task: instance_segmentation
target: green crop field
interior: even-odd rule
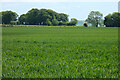
[[[88,28],[82,27],[2,27],[2,76],[6,78],[36,78],[118,78],[118,71],[119,73],[118,66],[118,28],[114,27],[110,28],[104,27],[97,27],[99,28],[91,27],[86,27]]]

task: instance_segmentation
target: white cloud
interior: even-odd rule
[[[0,2],[118,2],[120,0],[0,0]]]

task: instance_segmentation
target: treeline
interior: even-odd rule
[[[2,24],[14,24],[29,25],[46,25],[51,26],[51,25],[55,26],[60,25],[76,25],[78,21],[77,19],[73,18],[72,18],[70,22],[68,19],[68,15],[63,13],[58,13],[50,9],[39,9],[41,10],[34,8],[30,10],[25,14],[23,14],[18,17],[18,14],[15,12],[10,11],[6,11],[0,12],[2,19]]]
[[[19,25],[17,24],[24,25],[42,25],[55,26],[59,25],[58,26],[62,25],[73,26],[73,25],[75,26],[78,22],[78,21],[76,18],[72,18],[69,22],[68,16],[70,15],[63,13],[58,13],[50,9],[40,9],[34,8],[30,10],[25,14],[23,14],[19,16],[18,15],[16,12],[10,11],[4,11],[0,12],[0,20],[2,17],[2,21],[0,21],[1,22],[0,24],[8,24]],[[87,26],[89,22],[92,26],[94,26],[98,27],[99,26],[114,27],[120,27],[120,13],[116,12],[115,12],[111,14],[109,14],[103,18],[103,14],[98,11],[91,11],[88,16],[88,17],[85,21],[84,27],[85,26]]]
[[[116,12],[112,13],[113,14],[108,14],[108,15],[104,17],[104,20],[103,18],[103,14],[98,11],[91,11],[89,14],[87,20],[86,18],[86,22],[92,24],[92,26],[98,27],[99,26],[113,27],[120,27],[120,13]]]

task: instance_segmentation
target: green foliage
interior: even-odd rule
[[[72,25],[70,26],[75,25],[78,23],[78,20],[75,18],[70,19],[72,20],[66,25]]]
[[[60,20],[59,24],[60,26],[63,25],[61,26],[66,25],[69,23],[67,22],[61,22]]]
[[[55,26],[59,24],[59,21],[57,19],[53,19],[52,22],[53,25]]]
[[[59,13],[58,16],[59,14],[58,19],[58,21],[63,22],[67,22],[68,20],[68,15],[63,13]]]
[[[87,20],[86,18],[86,22],[93,24],[91,25],[94,26],[98,27],[98,25],[101,25],[102,21],[103,14],[98,11],[91,11],[89,14]]]
[[[114,14],[109,14],[106,16],[105,17],[104,23],[106,26],[107,27],[120,27],[120,13],[116,12],[112,13]]]
[[[4,11],[0,12],[0,24],[13,24],[17,25],[15,24],[28,25],[50,25],[48,26],[52,25],[56,26],[58,25],[75,26],[78,22],[78,20],[74,18],[73,17],[69,23],[68,21],[68,17],[69,15],[62,13],[58,13],[50,9],[40,9],[40,10],[36,8],[33,8],[30,10],[25,14],[20,15],[20,16],[17,21],[18,14],[12,11]],[[93,25],[91,26],[97,26],[95,27],[102,26],[106,25],[106,27],[120,27],[120,22],[119,24],[120,18],[120,13],[116,12],[112,13],[114,14],[108,14],[103,21],[103,18],[102,20],[103,14],[98,11],[91,11],[89,14],[87,20],[86,18],[86,22],[90,23],[91,24]],[[16,21],[17,23],[14,22]],[[17,22],[18,21],[20,22]]]
[[[59,25],[59,21],[60,22],[64,23],[68,21],[68,15],[63,13],[58,13],[50,9],[40,9],[40,10],[35,8],[34,10],[34,8],[30,10],[25,14],[22,14],[19,18],[19,20],[20,24],[24,24],[35,25]]]
[[[21,14],[18,20],[20,24],[27,24],[25,23],[26,21],[26,14],[22,14],[22,16]]]
[[[10,11],[4,11],[0,12],[2,13],[2,23],[5,24],[10,24],[10,21],[16,21],[18,16],[17,13]]]
[[[19,22],[17,21],[10,21],[10,24],[15,25],[19,24]]]
[[[51,25],[52,25],[51,21],[48,19],[47,18],[46,25],[50,26]]]
[[[34,9],[29,10],[26,15],[25,18],[26,16],[26,23],[28,23],[30,25],[36,25],[38,20],[37,16],[39,11],[39,10],[35,8],[36,9],[32,8]]]
[[[58,17],[58,13],[50,9],[47,10],[47,11],[50,16],[52,16],[51,20],[52,19],[56,19]]]
[[[102,27],[98,28],[92,27],[87,28],[81,27],[55,27],[53,26],[49,27],[45,26],[37,27],[37,25],[34,25],[34,27],[26,25],[22,25],[28,27],[3,27],[2,30],[2,74],[3,78],[55,78],[118,78],[119,73],[118,75],[119,70],[118,65],[119,61],[118,60],[118,28],[114,27],[112,28],[106,27]]]

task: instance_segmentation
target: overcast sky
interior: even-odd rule
[[[61,13],[65,13],[69,15],[69,18],[77,18],[79,20],[85,20],[90,12],[91,11],[100,11],[105,16],[110,13],[117,12],[118,10],[118,1],[120,0],[0,0],[0,9],[1,7],[0,11],[11,10],[19,14],[19,15],[27,13],[27,11],[33,8],[37,8],[40,9],[42,8],[51,9],[57,12]]]

